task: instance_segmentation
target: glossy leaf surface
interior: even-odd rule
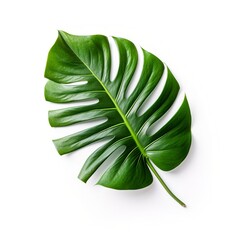
[[[45,77],[49,79],[45,87],[45,97],[47,101],[58,103],[69,103],[97,99],[97,103],[84,106],[77,106],[49,111],[49,121],[52,127],[62,127],[86,121],[101,119],[106,119],[104,123],[53,141],[60,155],[67,154],[99,140],[109,140],[88,157],[79,175],[80,180],[86,182],[111,154],[124,146],[122,153],[115,158],[99,180],[98,184],[115,189],[138,189],[143,188],[151,184],[153,180],[151,172],[153,166],[151,161],[159,168],[165,171],[172,170],[182,162],[188,153],[191,143],[191,117],[188,103],[186,97],[173,117],[161,128],[151,134],[149,128],[167,113],[176,99],[179,92],[179,85],[169,69],[157,57],[142,48],[144,60],[142,71],[135,88],[128,97],[127,92],[136,70],[138,62],[138,54],[137,49],[133,43],[126,39],[113,37],[119,53],[119,67],[115,78],[111,80],[111,50],[108,38],[102,35],[82,36],[76,36],[60,31],[57,39],[49,53],[45,73]],[[162,78],[164,71],[167,71],[167,79],[162,91],[157,99],[143,114],[139,114],[139,109],[143,106]],[[82,81],[84,84],[75,84]]]

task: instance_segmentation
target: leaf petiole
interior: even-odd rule
[[[146,160],[147,164],[151,170],[154,174],[165,189],[171,197],[177,201],[181,206],[186,207],[186,204],[181,201],[180,199],[175,196],[165,183],[156,170],[149,159],[147,157]]]

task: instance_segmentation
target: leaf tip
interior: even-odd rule
[[[58,143],[58,139],[54,139],[56,140],[52,140],[52,141],[54,145],[57,150],[57,152],[60,154],[58,155],[63,155],[66,153],[63,151],[62,150]]]
[[[63,38],[67,35],[71,35],[66,32],[62,30],[58,30],[58,35]]]
[[[65,32],[62,30],[57,30],[59,35],[60,35]]]
[[[78,179],[85,183],[86,183],[88,179],[84,178],[84,177],[81,172],[80,172],[78,176]]]

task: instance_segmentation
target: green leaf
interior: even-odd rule
[[[121,153],[112,158],[112,162],[97,184],[116,189],[138,189],[146,187],[153,182],[152,173],[154,173],[168,193],[183,206],[186,205],[172,193],[163,181],[153,166],[152,162],[159,168],[165,171],[171,170],[178,166],[185,158],[188,153],[191,143],[191,118],[189,106],[186,97],[173,117],[161,128],[151,134],[149,129],[167,113],[175,101],[179,92],[179,85],[169,69],[154,55],[142,49],[144,59],[143,68],[136,87],[128,97],[127,92],[133,78],[138,62],[138,53],[134,44],[126,39],[114,37],[119,53],[119,66],[115,79],[110,79],[112,59],[108,38],[102,35],[80,36],[71,35],[65,32],[59,31],[59,36],[49,53],[45,73],[45,77],[49,79],[45,87],[45,97],[47,101],[58,103],[69,103],[97,99],[97,103],[84,106],[77,106],[49,111],[49,122],[52,127],[63,127],[81,122],[99,119],[106,119],[104,123],[53,141],[60,154],[67,154],[99,140],[107,140],[107,142],[90,155],[84,165],[79,175],[80,180],[86,182],[103,163],[115,152],[123,148]],[[145,103],[160,81],[164,71],[167,71],[167,79],[162,91],[157,99],[143,114],[139,115],[139,110]],[[73,84],[81,81],[83,84]]]

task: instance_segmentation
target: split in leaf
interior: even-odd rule
[[[94,127],[54,140],[54,144],[60,154],[67,154],[99,140],[108,140],[105,144],[100,147],[88,157],[79,175],[80,180],[86,182],[111,154],[123,147],[121,154],[115,157],[109,167],[99,179],[98,184],[115,189],[138,189],[146,187],[153,182],[152,173],[156,176],[168,193],[182,206],[186,205],[170,191],[157,172],[154,165],[162,170],[167,171],[174,169],[183,161],[188,153],[191,143],[191,116],[186,96],[175,114],[165,125],[155,132],[148,130],[169,111],[178,96],[179,90],[179,85],[170,70],[157,57],[143,49],[143,68],[135,89],[128,97],[127,92],[137,67],[138,61],[138,52],[134,44],[126,39],[113,37],[119,53],[119,65],[117,73],[114,79],[110,79],[111,71],[111,50],[108,38],[102,35],[82,36],[71,35],[65,32],[60,31],[57,39],[49,53],[45,73],[45,77],[49,79],[45,87],[45,97],[47,101],[58,103],[69,103],[97,99],[97,103],[81,106],[77,106],[56,110],[49,111],[49,122],[52,127],[62,127],[86,121],[101,119],[106,119],[106,121]],[[161,80],[165,70],[167,74],[166,82],[161,93],[153,104],[140,114],[140,108],[147,102],[150,95]],[[76,84],[80,81],[84,84]]]

